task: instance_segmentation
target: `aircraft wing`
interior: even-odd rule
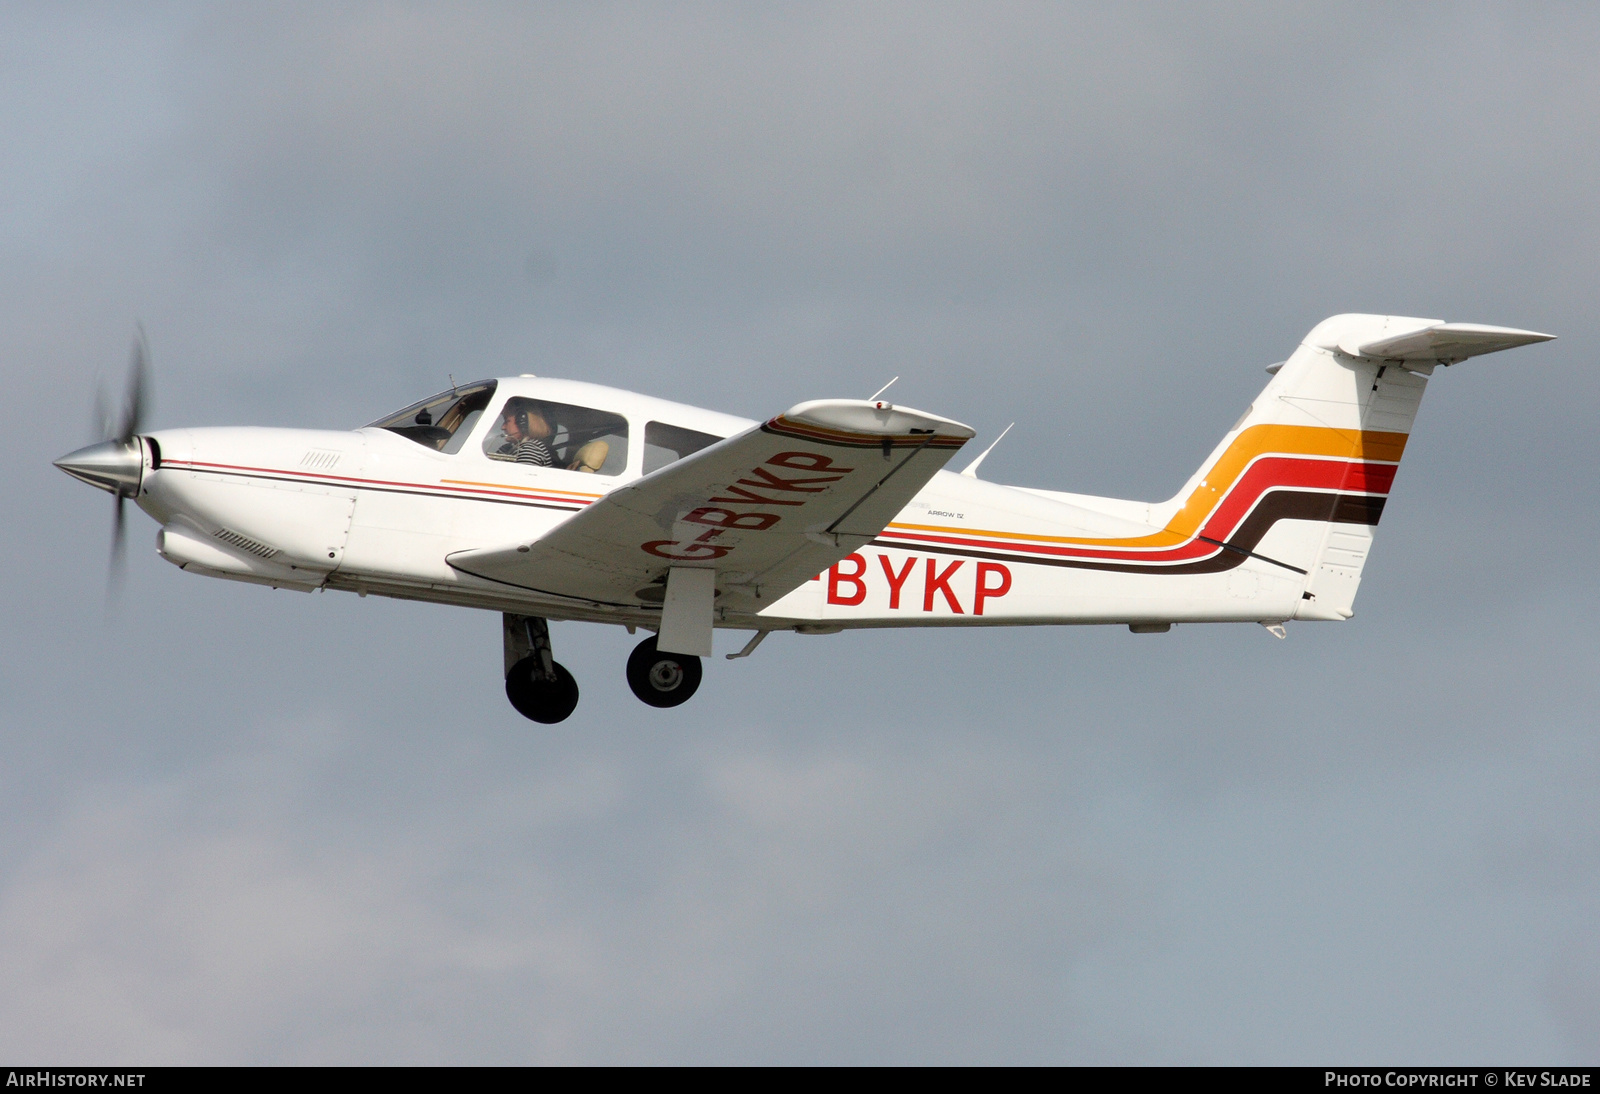
[[[503,584],[595,604],[632,607],[665,605],[663,617],[678,616],[677,604],[690,602],[697,647],[672,652],[709,652],[712,608],[759,611],[874,538],[975,432],[954,421],[884,403],[834,400],[808,402],[614,491],[537,540],[451,554],[446,561],[458,571]],[[660,647],[672,650],[664,629]]]

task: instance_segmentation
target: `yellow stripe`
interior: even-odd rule
[[[1221,499],[1255,458],[1268,454],[1315,456],[1379,462],[1399,462],[1409,435],[1402,433],[1346,430],[1323,427],[1280,425],[1258,425],[1242,431],[1208,470],[1201,483],[1160,533],[1140,537],[1117,539],[1051,536],[945,526],[891,522],[888,528],[1061,544],[1089,544],[1108,547],[1167,547],[1186,542],[1199,530]]]
[[[588,493],[569,491],[533,486],[478,482],[466,480],[440,479],[442,484],[462,485],[495,489],[511,490],[535,493],[568,495],[577,498],[598,498],[605,495],[598,493]]]

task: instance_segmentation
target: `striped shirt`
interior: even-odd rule
[[[545,441],[533,438],[526,438],[514,446],[514,462],[544,466],[550,466],[554,463],[552,450]]]

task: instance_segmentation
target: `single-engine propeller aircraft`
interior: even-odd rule
[[[881,400],[819,400],[757,422],[595,384],[525,375],[459,385],[353,431],[254,428],[140,429],[148,360],[142,336],[135,344],[128,405],[106,440],[55,461],[68,474],[116,495],[118,545],[128,497],[158,522],[157,552],[186,572],[295,590],[336,589],[502,612],[506,695],[519,713],[544,724],[565,720],[579,701],[576,680],[552,655],[548,619],[609,623],[652,632],[628,658],[626,677],[636,696],[654,707],[675,707],[696,692],[716,627],[754,631],[740,658],[776,629],[817,635],[864,627],[1124,624],[1137,633],[1167,632],[1175,622],[1256,622],[1282,637],[1288,620],[1346,620],[1425,386],[1435,367],[1553,337],[1518,329],[1350,313],[1318,324],[1183,488],[1165,502],[1138,502],[995,484],[976,478],[982,455],[958,475],[943,468],[975,432],[959,422]]]

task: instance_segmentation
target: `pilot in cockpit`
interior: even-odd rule
[[[603,466],[609,453],[609,444],[602,440],[592,440],[578,447],[564,464],[560,461],[553,441],[558,431],[552,422],[548,407],[535,400],[513,397],[502,411],[500,430],[505,439],[494,454],[500,458],[509,458],[515,462],[547,467],[562,466],[567,470],[594,473]]]
[[[507,404],[502,417],[501,430],[507,440],[500,447],[499,454],[511,456],[515,462],[550,467],[554,462],[554,453],[549,442],[554,433],[540,407],[531,401],[514,399]]]

